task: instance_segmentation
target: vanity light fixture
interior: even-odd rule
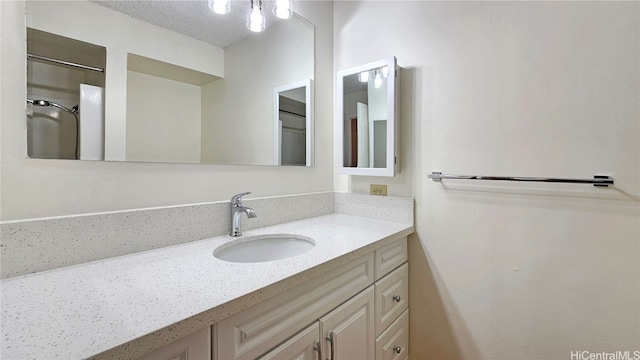
[[[211,11],[212,11],[218,14],[224,15],[229,13],[230,11],[230,4],[231,0],[208,0],[208,5]]]
[[[368,82],[369,78],[369,72],[367,71],[363,72],[362,71],[359,75],[359,81],[362,82]]]
[[[248,29],[254,32],[261,32],[265,30],[265,17],[262,11],[262,0],[249,0],[251,5],[247,17],[247,21],[246,25]],[[277,17],[283,19],[291,18],[293,14],[293,0],[273,0],[273,14]],[[208,6],[210,10],[218,14],[224,15],[229,13],[231,0],[208,0]]]
[[[293,14],[293,0],[273,0],[273,14],[277,17],[282,19],[286,19],[290,18]]]
[[[254,32],[261,32],[265,30],[265,19],[264,15],[262,11],[262,0],[251,0],[251,8],[248,14],[247,19],[247,25],[246,23],[248,29]]]

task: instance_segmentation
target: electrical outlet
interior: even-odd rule
[[[387,196],[387,185],[371,184],[370,185],[370,194],[373,195]]]

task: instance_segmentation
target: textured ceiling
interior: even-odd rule
[[[225,48],[239,41],[243,38],[253,34],[246,26],[246,17],[250,7],[250,0],[231,0],[231,12],[226,15],[215,14],[209,9],[207,0],[194,1],[190,0],[130,0],[126,1],[92,0],[92,2],[149,23],[174,31],[219,47]],[[268,28],[280,20],[272,14],[272,1],[263,1],[263,10],[266,20],[266,27]]]

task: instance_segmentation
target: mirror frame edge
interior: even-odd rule
[[[357,66],[337,71],[336,86],[336,95],[335,118],[334,123],[335,129],[334,133],[336,137],[335,145],[337,173],[339,175],[378,176],[383,177],[393,177],[400,172],[400,163],[398,157],[398,96],[399,66],[398,68],[396,56],[391,56],[386,58]],[[386,152],[387,162],[387,168],[367,168],[345,167],[343,159],[344,157],[344,123],[344,90],[344,77],[377,68],[384,67],[386,64],[391,70],[387,78],[387,144],[393,141],[393,146],[387,146]]]

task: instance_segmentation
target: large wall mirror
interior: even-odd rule
[[[338,140],[336,151],[339,157],[338,173],[345,175],[394,176],[399,170],[399,163],[397,157],[397,133],[398,124],[396,114],[398,71],[395,57],[392,57],[337,72],[337,91],[335,133]]]
[[[231,14],[219,15],[209,10],[207,1],[77,1],[27,1],[27,154],[31,158],[222,164],[312,166],[313,162],[312,81],[314,77],[314,26],[295,13],[290,19],[278,19],[271,13],[271,1],[263,1],[266,29],[263,33],[254,33],[245,28],[250,1],[231,1]]]

